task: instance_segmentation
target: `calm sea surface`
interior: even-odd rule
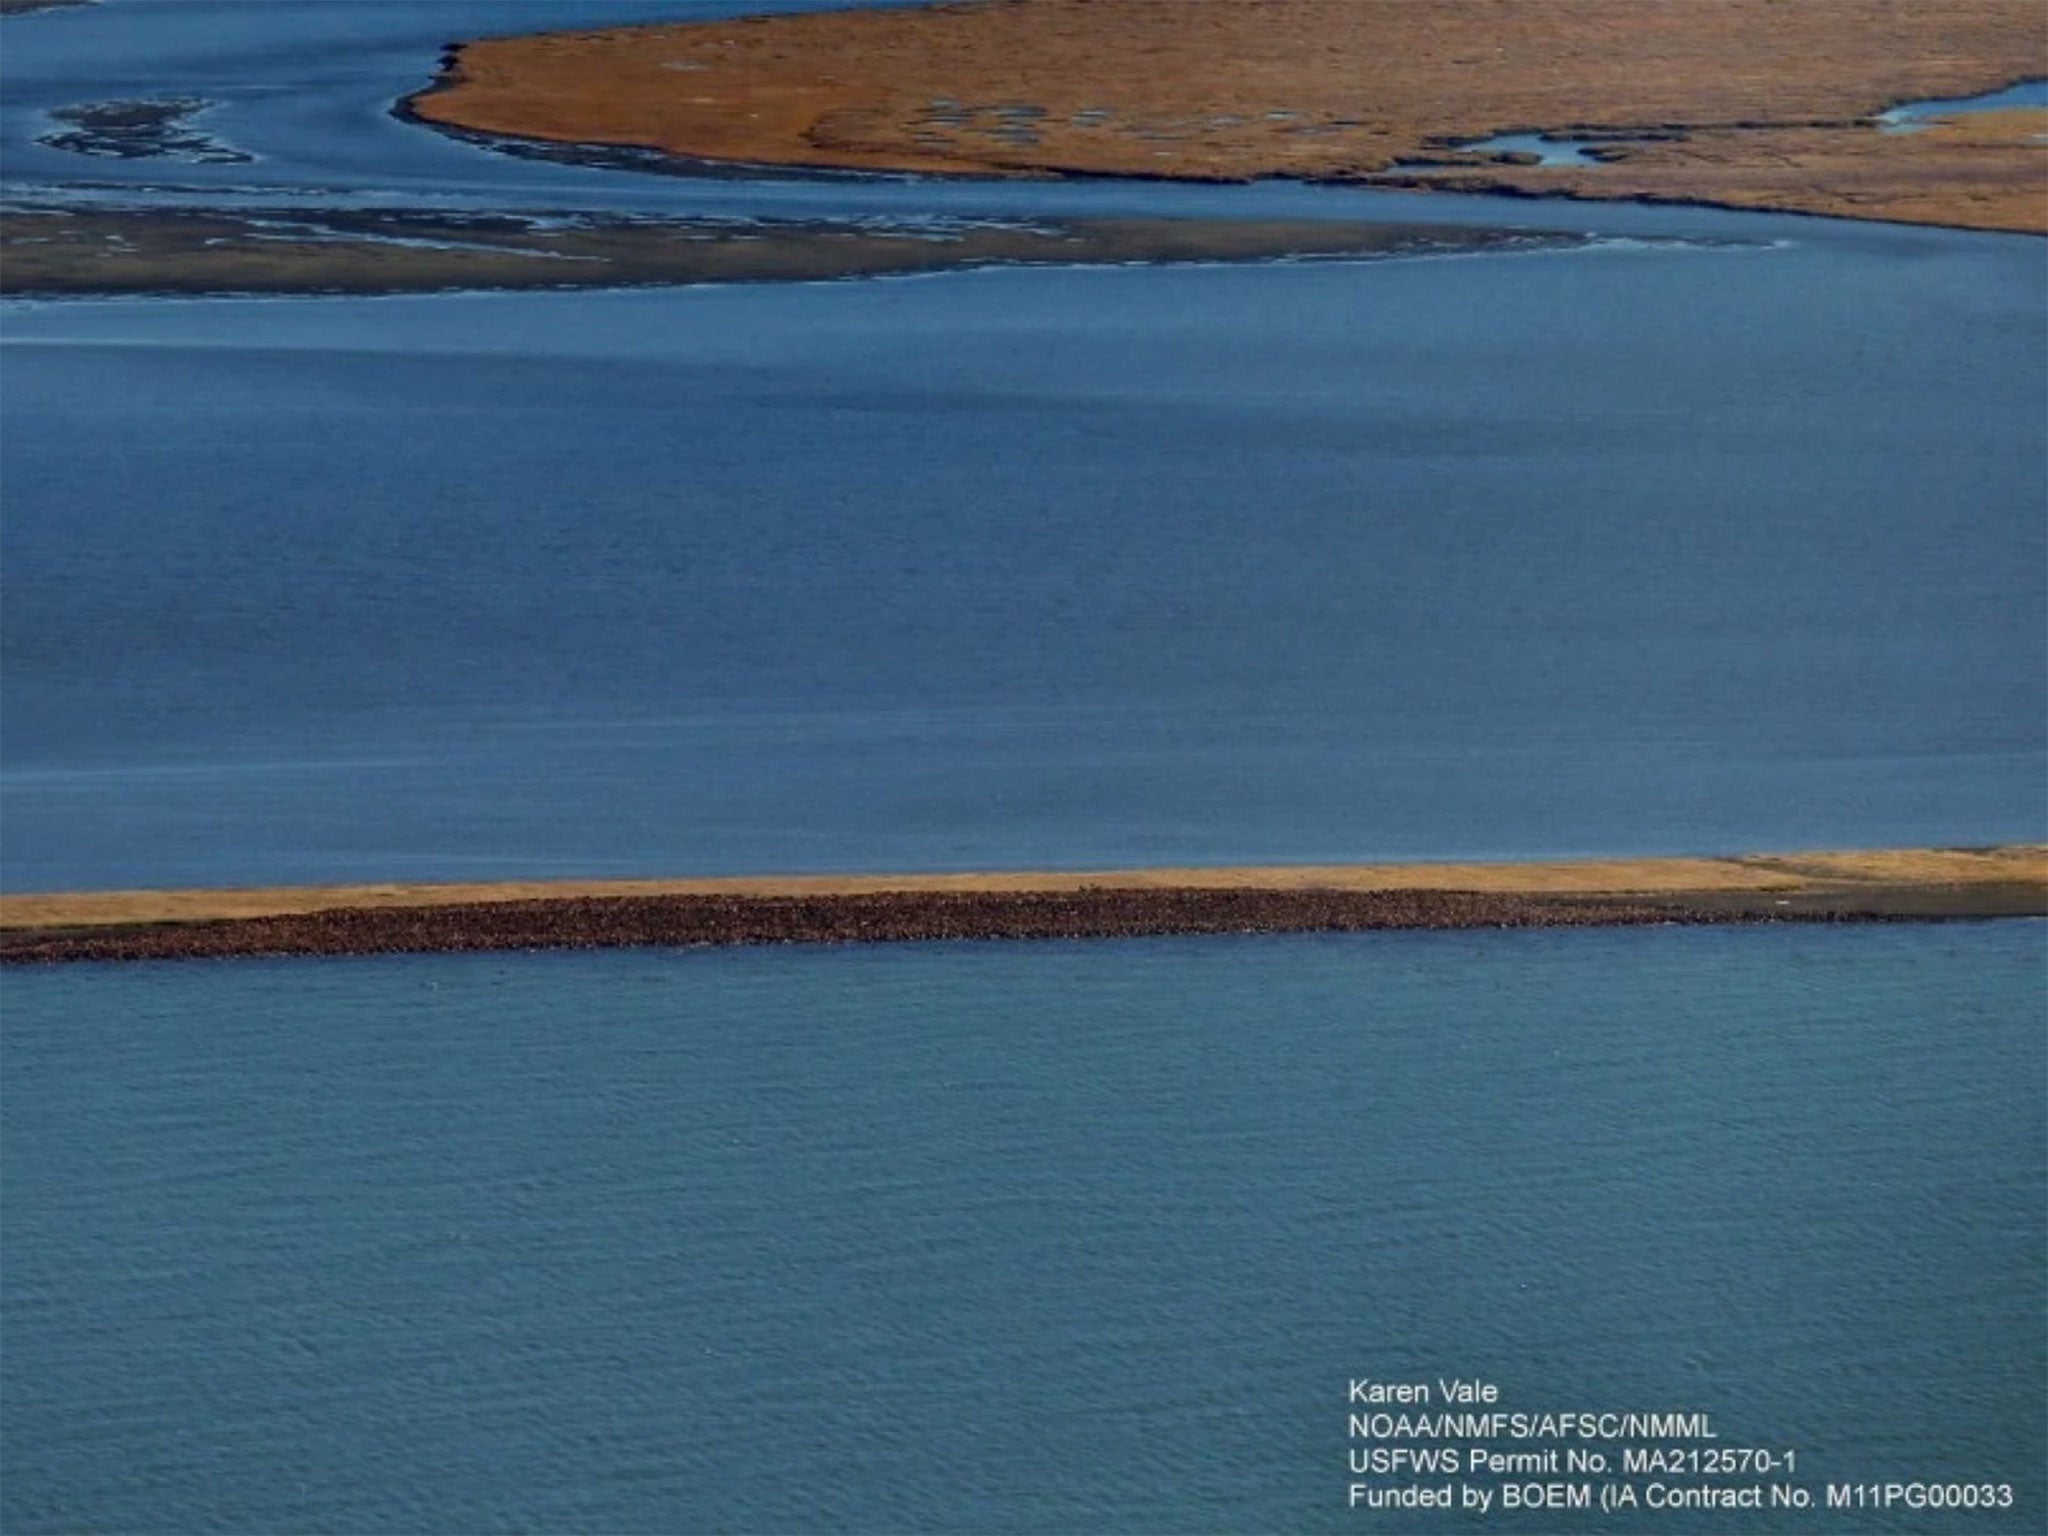
[[[1462,934],[65,968],[7,978],[4,1150],[6,1357],[0,1514],[8,1530],[1441,1530],[2039,1530],[2044,1512],[2047,1045],[2039,1016],[2042,924],[1867,929]],[[1346,1513],[1348,1379],[1490,1378],[1510,1410],[1706,1412],[1724,1445],[1796,1450],[1801,1485],[1912,1479],[2012,1482],[2007,1515],[1410,1518]]]
[[[1999,841],[2043,837],[2047,313],[2038,243],[1927,232],[1841,233],[1820,222],[1794,243],[1230,269],[991,272],[912,280],[627,294],[46,305],[6,317],[3,857],[13,889],[502,875],[1344,859]]]

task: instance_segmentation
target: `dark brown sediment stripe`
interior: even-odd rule
[[[1550,896],[1451,890],[1334,890],[1115,888],[1025,892],[914,891],[792,896],[684,895],[549,898],[400,907],[351,907],[275,916],[0,931],[0,963],[270,956],[319,956],[524,950],[894,942],[921,940],[1091,938],[1179,935],[1795,922],[1865,922],[2048,914],[2048,890],[2031,881],[1961,887],[1878,886],[1851,890],[1709,891],[1638,896]]]

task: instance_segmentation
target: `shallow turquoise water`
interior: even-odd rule
[[[1708,1412],[1725,1443],[1797,1449],[1804,1480],[2010,1479],[2021,1502],[2008,1517],[1862,1517],[1792,1529],[2034,1531],[2043,1520],[2044,1334],[2042,924],[1853,929],[1519,933],[81,967],[7,977],[0,1518],[8,1529],[1453,1530],[1467,1525],[1345,1513],[1347,1379],[1471,1374],[1499,1382],[1505,1408]],[[1669,1520],[1655,1529],[1769,1529],[1751,1517]],[[1488,1528],[1585,1528],[1509,1515]]]

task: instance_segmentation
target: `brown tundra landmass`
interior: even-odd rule
[[[471,42],[453,51],[439,83],[407,104],[419,118],[459,129],[576,144],[649,147],[682,157],[785,165],[988,175],[1094,174],[1233,179],[1272,175],[1582,197],[1674,200],[2048,233],[2048,110],[1952,119],[1916,133],[1883,133],[1872,117],[1900,101],[1973,95],[2048,72],[2048,5],[2038,0],[988,0],[984,3],[634,27]],[[1542,167],[1455,147],[1503,131],[1580,131],[1604,138],[1604,165]]]

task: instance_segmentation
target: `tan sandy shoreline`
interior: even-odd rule
[[[2048,233],[2048,111],[2024,110],[1953,119],[1910,134],[1881,133],[1874,116],[1899,102],[1972,96],[2048,73],[2048,6],[2030,0],[1203,0],[985,0],[975,3],[627,27],[469,42],[453,49],[438,82],[402,106],[413,117],[456,130],[561,144],[634,147],[703,160],[900,172],[1223,179],[1275,176],[1536,195],[1688,202]],[[1605,164],[1545,167],[1458,146],[1502,132],[1590,132]]]
[[[1060,936],[1408,927],[1437,928],[1791,920],[1825,921],[2048,915],[2048,844],[1984,849],[1901,849],[1706,858],[1599,859],[1549,862],[1174,868],[1072,872],[772,876],[665,880],[589,880],[30,894],[0,896],[0,961],[278,954],[326,954],[597,946]]]

